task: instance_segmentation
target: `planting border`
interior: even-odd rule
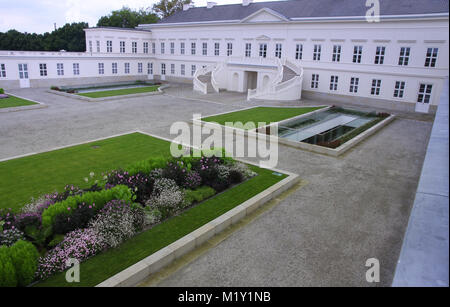
[[[156,95],[160,95],[164,94],[164,91],[162,91],[170,86],[169,84],[165,84],[158,87],[157,91],[151,92],[133,94],[104,97],[96,98],[92,98],[78,95],[54,90],[46,90],[46,92],[61,96],[67,97],[80,100],[82,101],[91,102],[97,102],[108,101],[119,100],[129,98],[143,97]]]
[[[314,113],[323,112],[331,108],[329,105],[327,107],[314,111],[287,119],[254,129],[246,131],[242,129],[224,126],[216,123],[208,122],[201,120],[202,119],[189,121],[192,125],[203,126],[213,129],[221,128],[227,133],[235,133],[238,135],[256,138],[258,137],[266,137],[272,142],[276,142],[283,145],[301,149],[321,154],[337,157],[341,155],[385,126],[394,120],[396,116],[392,114],[377,124],[363,132],[336,148],[332,148],[301,142],[297,142],[293,141],[273,135],[264,134],[257,131],[259,129],[266,129],[284,122],[293,120],[308,116]],[[209,117],[235,112],[237,111],[233,111],[207,116]]]
[[[96,287],[127,287],[134,286],[145,280],[148,276],[157,272],[170,264],[175,260],[183,256],[204,243],[212,237],[220,233],[228,227],[236,223],[269,201],[273,199],[293,186],[300,181],[299,176],[290,172],[274,169],[269,169],[272,171],[282,173],[289,176],[258,194],[190,233],[131,266],[97,285]],[[234,160],[254,165],[258,165],[238,159]]]
[[[14,107],[0,108],[0,113],[5,113],[21,111],[29,110],[33,110],[46,108],[49,106],[41,102],[31,99],[23,97],[13,94],[9,93],[5,91],[5,94],[36,103],[38,105],[31,105]]]

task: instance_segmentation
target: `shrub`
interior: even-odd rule
[[[177,185],[181,186],[184,184],[186,176],[187,171],[182,161],[170,161],[172,162],[168,162],[166,167],[164,168],[162,173],[162,177],[174,180],[177,184]]]
[[[149,177],[152,181],[156,181],[154,180],[159,179],[163,177],[163,170],[162,168],[158,168],[153,170],[149,172]]]
[[[173,179],[162,178],[156,180],[154,184],[154,193],[146,203],[146,205],[152,208],[157,209],[161,212],[163,218],[170,216],[173,212],[177,210],[184,200],[184,193],[176,183]]]
[[[30,284],[33,280],[37,269],[39,254],[36,248],[32,243],[21,240],[15,243],[14,245],[9,248],[10,256],[15,269],[18,286],[26,286]]]
[[[52,194],[47,194],[36,199],[32,198],[31,202],[23,207],[22,208],[22,213],[37,213],[42,214],[43,211],[51,205],[58,201],[59,197],[59,193],[54,193]]]
[[[56,86],[51,86],[50,90],[51,88],[51,90],[60,91],[60,88]]]
[[[41,223],[41,214],[37,212],[35,213],[22,213],[18,215],[15,216],[15,218],[14,225],[19,229],[24,232],[26,231],[27,227],[39,227]]]
[[[247,179],[251,178],[257,175],[257,173],[251,170],[246,164],[239,162],[234,162],[230,167],[230,177],[232,172],[238,172],[242,174],[244,180]]]
[[[145,219],[144,222],[144,226],[149,226],[157,223],[161,221],[162,219],[162,215],[160,211],[158,209],[149,207],[148,206],[144,208]]]
[[[0,246],[0,287],[13,287],[17,286],[17,281],[15,269],[11,258],[9,248],[5,246]]]
[[[77,208],[78,204],[83,203],[91,205],[95,204],[96,210],[100,210],[106,203],[114,199],[123,200],[129,202],[133,201],[133,194],[127,186],[122,185],[118,185],[108,190],[104,190],[96,192],[88,192],[81,195],[70,196],[65,200],[61,202],[58,202],[44,210],[42,214],[42,227],[52,227],[55,221],[56,216],[62,213],[70,213]]]
[[[0,88],[0,94],[4,94],[5,93],[3,88]]]
[[[7,208],[9,209],[0,209],[0,226],[1,226],[3,230],[14,228],[15,216],[15,215],[11,208]]]
[[[141,212],[136,208],[132,208],[131,205],[123,201],[113,200],[105,205],[94,220],[89,224],[89,228],[93,229],[98,235],[103,244],[110,247],[115,247],[117,246],[127,239],[135,235],[138,230],[142,229],[144,220],[141,218]],[[142,212],[142,216],[143,218],[143,210]]]
[[[200,186],[202,181],[202,179],[198,172],[194,171],[189,171],[186,175],[184,182],[182,186],[185,188],[190,189],[194,189]]]
[[[157,157],[159,158],[153,158],[142,161],[136,162],[126,167],[125,169],[130,175],[134,175],[138,173],[150,174],[151,171],[155,169],[161,169],[167,166],[167,159],[165,158],[161,158]]]
[[[65,234],[72,231],[77,229],[86,228],[89,222],[95,215],[96,209],[94,204],[87,205],[89,204],[82,203],[71,213],[66,212],[58,214],[55,218],[53,229],[54,234]]]
[[[39,279],[44,279],[57,272],[63,272],[66,268],[66,261],[70,258],[75,258],[81,262],[97,254],[106,248],[105,244],[101,240],[98,234],[92,229],[87,228],[73,231],[66,235],[63,241],[57,245],[54,249],[50,250],[46,256],[39,258],[36,276]]]
[[[237,184],[242,182],[243,180],[244,182],[244,175],[240,172],[236,170],[232,169],[230,169],[229,177],[230,179],[230,183],[233,184]]]
[[[112,171],[106,175],[107,177],[107,182],[104,188],[108,189],[117,185],[125,185],[129,187],[133,191],[136,196],[136,201],[144,204],[146,199],[147,200],[152,192],[153,188],[153,180],[149,178],[149,176],[141,172],[131,175],[125,171]]]
[[[0,234],[0,245],[10,246],[14,244],[18,241],[24,239],[24,233],[18,229],[13,226],[15,228],[11,228],[3,230]]]

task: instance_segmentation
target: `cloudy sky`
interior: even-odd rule
[[[54,28],[54,22],[59,27],[69,22],[77,22],[84,21],[88,22],[90,26],[95,26],[100,17],[108,14],[113,10],[119,9],[124,6],[135,9],[151,7],[157,0],[0,0],[0,32],[4,32],[10,29],[15,29],[22,32],[37,33],[51,32]],[[241,3],[243,0],[209,0],[220,4],[224,4]],[[194,0],[195,6],[205,6],[208,0]],[[254,0],[254,2],[263,2],[268,0]]]

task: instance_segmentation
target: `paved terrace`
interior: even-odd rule
[[[365,263],[368,258],[379,258],[381,266],[381,286],[391,286],[422,167],[432,126],[429,116],[402,115],[389,125],[339,158],[325,156],[283,146],[279,150],[279,168],[299,174],[307,184],[291,193],[277,205],[246,226],[236,231],[214,248],[209,249],[156,284],[163,286],[374,286],[365,281]],[[245,95],[233,93],[209,94],[203,97],[192,93],[191,88],[176,85],[164,96],[153,96],[94,103],[81,101],[46,93],[44,89],[26,89],[11,91],[20,96],[36,99],[50,105],[45,109],[0,114],[0,159],[77,143],[138,129],[168,138],[171,122],[191,119],[193,112],[207,115],[240,109],[256,103],[245,102]],[[300,103],[283,103],[263,102],[257,104],[296,105]],[[306,100],[304,104],[318,104]]]

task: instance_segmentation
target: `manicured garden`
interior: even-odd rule
[[[80,93],[76,94],[78,95],[91,98],[98,98],[107,97],[118,96],[143,93],[154,92],[158,90],[159,86],[160,85],[153,85],[155,86],[140,87],[128,88],[124,89],[112,90],[99,91],[84,93]]]
[[[253,122],[256,124],[263,122],[268,124],[272,122],[278,122],[283,120],[315,111],[324,107],[289,107],[291,108],[283,107],[257,107],[253,108],[240,111],[232,112],[224,114],[202,118],[203,121],[211,122],[215,122],[224,126],[226,122],[243,122],[241,123]]]
[[[98,171],[105,171],[100,176],[91,171],[82,186],[68,185],[53,193],[50,185],[47,193],[15,211],[3,209],[0,215],[0,259],[0,286],[24,286],[33,281],[40,281],[37,286],[93,286],[99,283],[205,224],[286,177],[277,175],[268,170],[244,164],[222,156],[223,151],[205,152],[199,157],[166,158],[170,143],[140,134],[132,134],[38,155],[43,162],[53,155],[62,162],[62,152],[70,156],[66,161],[78,160],[93,149],[99,149],[103,146],[118,149],[122,152],[106,163],[99,163],[111,153],[108,149],[86,163],[91,165],[102,164]],[[66,283],[65,278],[66,261],[71,257],[81,261],[81,283]],[[146,159],[137,159],[146,150],[140,149],[137,155],[126,155],[119,147],[131,141],[136,148],[138,139],[143,147],[148,149]],[[70,164],[72,179],[63,176],[65,183],[79,182],[77,164]],[[22,175],[26,177],[27,170],[23,168]],[[57,165],[50,168],[56,171]]]
[[[17,107],[24,106],[33,105],[37,104],[37,103],[27,100],[10,95],[8,96],[10,97],[0,99],[0,109],[3,108]],[[0,90],[0,94],[3,94],[3,90],[1,88]]]

